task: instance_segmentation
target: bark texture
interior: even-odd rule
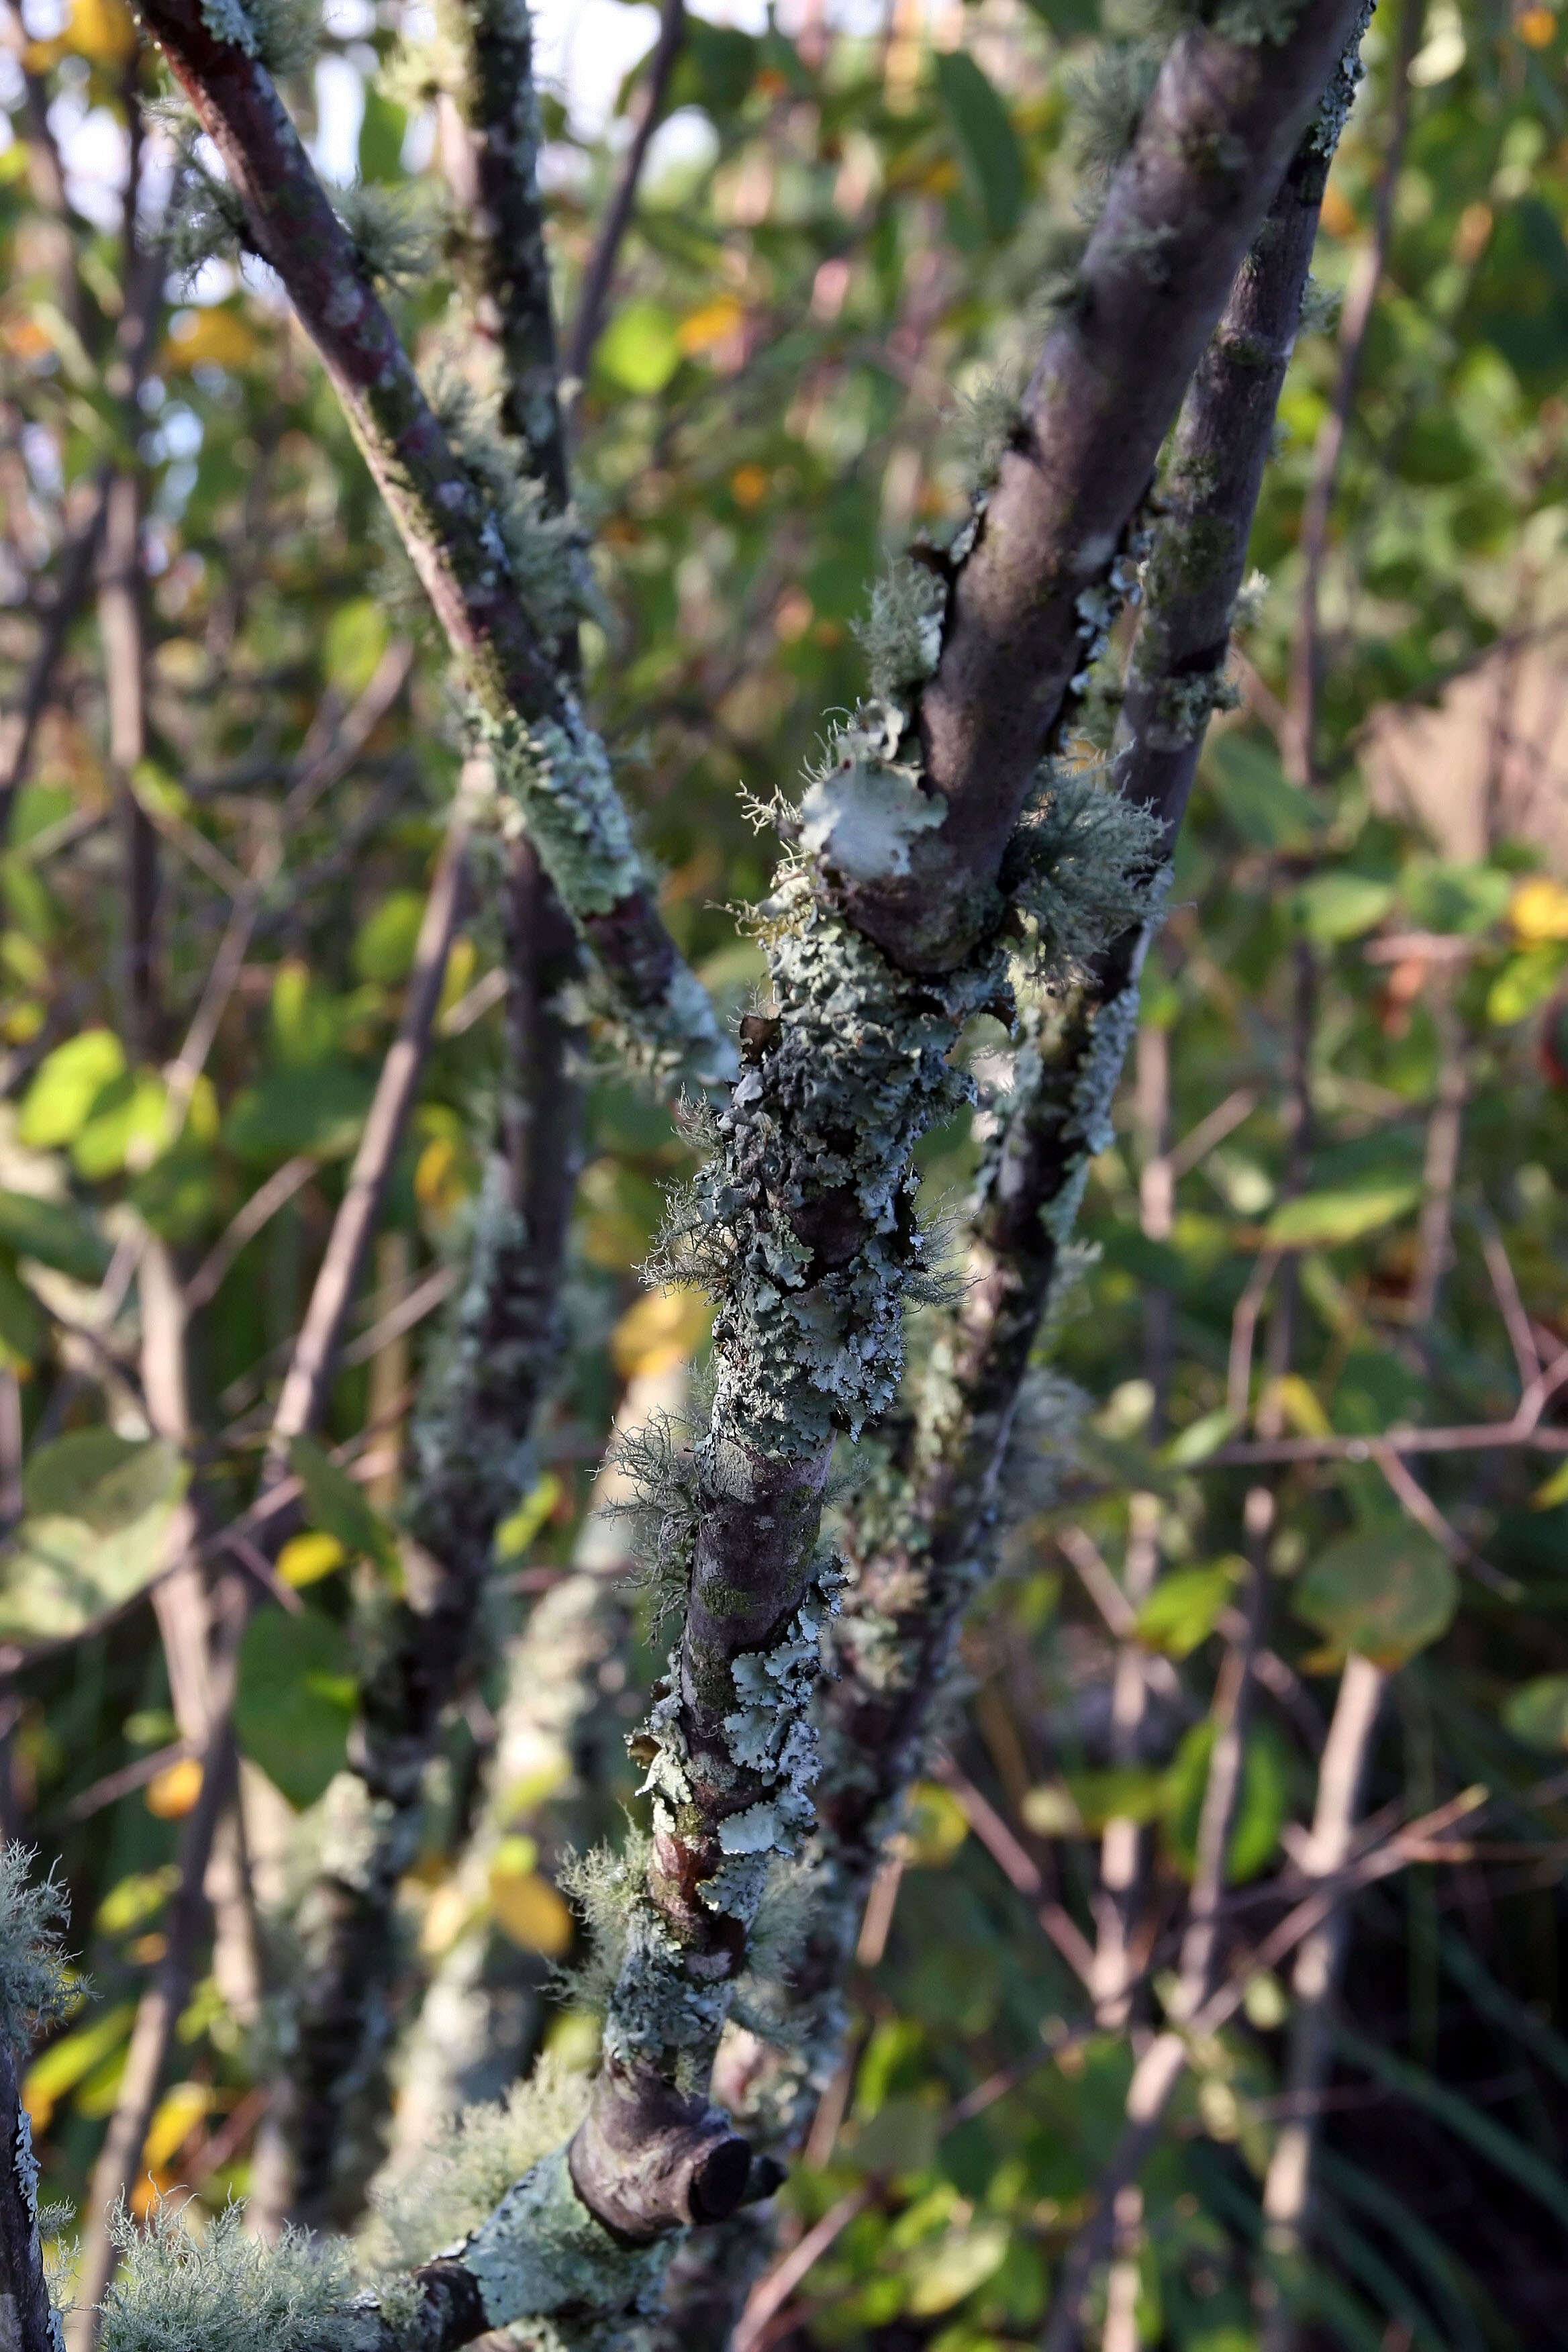
[[[918,709],[926,794],[940,795],[941,819],[911,840],[906,873],[850,883],[846,896],[858,927],[911,971],[951,969],[992,926],[1003,853],[1064,699],[1106,625],[1106,577],[1131,516],[1147,488],[1159,446],[1260,222],[1363,14],[1355,0],[1309,0],[1282,40],[1234,38],[1208,26],[1184,31],[1172,47],[1127,162],[1116,174],[1064,312],[1048,336],[970,551],[950,584],[941,660]]]

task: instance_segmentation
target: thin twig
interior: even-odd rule
[[[454,811],[419,930],[399,1034],[388,1053],[278,1402],[269,1447],[269,1462],[279,1472],[292,1440],[312,1427],[320,1413],[365,1247],[379,1215],[394,1158],[426,1057],[460,905],[467,842],[467,819]]]
[[[1529,1317],[1524,1307],[1508,1253],[1493,1220],[1482,1206],[1471,1211],[1480,1234],[1483,1257],[1515,1359],[1521,1393],[1531,1389],[1541,1374],[1542,1363]]]
[[[276,1171],[239,1209],[184,1287],[187,1310],[194,1312],[210,1303],[238,1255],[272,1218],[317,1172],[318,1162],[309,1156],[295,1155]]]
[[[1345,295],[1340,320],[1340,367],[1332,401],[1319,430],[1298,536],[1301,572],[1289,693],[1288,722],[1280,743],[1289,772],[1297,782],[1311,782],[1315,769],[1315,726],[1319,684],[1321,586],[1335,485],[1378,288],[1387,259],[1393,220],[1394,198],[1403,162],[1410,112],[1410,68],[1426,16],[1419,0],[1405,0],[1390,74],[1390,110],[1373,202],[1372,234]]]
[[[658,38],[649,61],[644,95],[635,131],[585,269],[577,310],[568,339],[564,367],[568,402],[572,386],[584,383],[600,332],[622,243],[631,220],[642,172],[685,36],[685,0],[662,0]]]

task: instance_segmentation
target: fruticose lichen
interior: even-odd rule
[[[221,2344],[224,2352],[353,2352],[356,2345],[376,2343],[380,2322],[374,2301],[365,2299],[346,2245],[286,2228],[275,2243],[266,2243],[248,2233],[242,2209],[231,2204],[196,2233],[173,2208],[159,2202],[140,2226],[121,2209],[110,2223],[121,2263],[101,2304],[101,2352],[204,2352]]]
[[[364,2249],[381,2269],[413,2268],[479,2227],[491,2215],[510,2186],[574,2132],[587,2105],[587,2076],[562,2068],[547,2052],[526,2082],[516,2084],[502,2100],[472,2106],[448,2120],[417,2162],[393,2183],[372,2191],[373,2218],[364,2234]]]
[[[19,2053],[42,2031],[67,2012],[75,1996],[67,1979],[64,1931],[69,1918],[66,1893],[51,1874],[35,1882],[29,1874],[37,1857],[33,1850],[13,1842],[0,1849],[0,2034]]]

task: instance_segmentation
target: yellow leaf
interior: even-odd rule
[[[1268,1383],[1266,1396],[1279,1404],[1287,1423],[1299,1434],[1313,1437],[1328,1435],[1331,1425],[1320,1400],[1305,1379],[1299,1374],[1284,1374]]]
[[[167,370],[184,370],[202,364],[240,370],[255,361],[261,347],[256,336],[235,311],[222,305],[205,309],[177,312],[161,354],[161,365]]]
[[[1521,882],[1513,892],[1509,908],[1509,919],[1516,937],[1526,943],[1568,940],[1568,888],[1548,876],[1535,876]]]
[[[421,1951],[428,1959],[440,1959],[451,1948],[468,1923],[472,1906],[457,1879],[449,1879],[436,1890],[426,1910],[419,1938]]]
[[[169,1766],[149,1783],[145,1795],[147,1809],[158,1819],[177,1819],[186,1814],[194,1808],[201,1790],[203,1775],[201,1763],[195,1758],[185,1758]]]
[[[689,356],[713,350],[730,339],[744,320],[742,305],[732,296],[719,296],[688,315],[677,329],[676,339],[681,352]]]
[[[1356,212],[1336,184],[1331,181],[1324,194],[1320,216],[1321,225],[1331,236],[1342,237],[1353,234],[1358,225]]]
[[[442,1222],[460,1204],[465,1196],[458,1148],[452,1139],[440,1135],[431,1139],[424,1148],[415,1169],[414,1190],[420,1208]]]
[[[920,1867],[945,1866],[968,1835],[968,1821],[956,1798],[941,1783],[918,1781],[910,1787],[909,1813],[903,1835],[908,1861]]]
[[[559,1504],[564,1490],[557,1475],[546,1472],[515,1511],[498,1527],[494,1540],[497,1556],[505,1561],[526,1551]]]
[[[142,2168],[160,2171],[166,2168],[209,2110],[212,2097],[210,2085],[188,2080],[173,2085],[158,2105],[148,2129],[142,2150]]]
[[[1537,1488],[1531,1498],[1533,1507],[1539,1510],[1551,1510],[1568,1499],[1568,1459]]]
[[[658,1372],[689,1358],[708,1334],[711,1310],[695,1292],[664,1287],[643,1295],[623,1316],[611,1336],[611,1352],[616,1370],[626,1378]]]
[[[307,1586],[328,1575],[343,1563],[348,1555],[338,1538],[323,1530],[311,1530],[295,1537],[283,1546],[277,1561],[278,1571],[284,1582],[297,1589]]]
[[[535,1871],[516,1874],[500,1869],[499,1860],[490,1875],[490,1893],[496,1920],[509,1937],[521,1948],[552,1958],[562,1958],[570,1948],[574,1931],[573,1915],[560,1893]]]
[[[123,63],[134,54],[137,45],[137,32],[131,10],[120,0],[74,0],[70,18],[63,37],[68,49],[98,63],[109,65]]]

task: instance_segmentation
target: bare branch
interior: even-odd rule
[[[565,366],[567,377],[579,387],[587,378],[593,352],[602,329],[622,243],[631,221],[648,147],[662,113],[665,99],[685,37],[685,0],[662,0],[658,37],[647,67],[634,134],[585,267],[576,313],[568,340]]]
[[[1372,236],[1352,278],[1340,314],[1340,367],[1333,399],[1319,430],[1299,534],[1301,571],[1286,725],[1279,739],[1288,771],[1297,782],[1310,782],[1314,775],[1316,715],[1321,654],[1319,639],[1321,584],[1334,488],[1376,296],[1386,262],[1393,221],[1393,207],[1408,131],[1411,87],[1408,69],[1420,41],[1426,13],[1416,0],[1405,0],[1390,74],[1391,106],[1383,159],[1373,196]]]

